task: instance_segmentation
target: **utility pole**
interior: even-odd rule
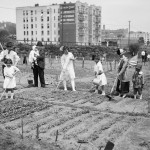
[[[129,25],[128,38],[128,48],[130,44],[130,22],[132,21],[129,21]]]

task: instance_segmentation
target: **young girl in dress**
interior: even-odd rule
[[[12,66],[12,60],[10,59],[8,59],[6,63],[6,67],[4,69],[4,75],[5,77],[3,87],[5,89],[6,95],[6,100],[8,97],[8,93],[10,90],[11,94],[11,99],[15,98],[14,97],[14,88],[16,87],[16,83],[15,74],[19,71],[20,71],[16,66]]]
[[[95,75],[95,81],[98,83],[94,83],[94,79],[93,82],[95,85],[95,89],[96,87],[95,93],[98,93],[98,89],[100,85],[102,91],[102,95],[105,95],[105,89],[104,88],[107,83],[107,80],[103,70],[102,64],[98,56],[97,58],[96,56],[95,61],[94,71]]]

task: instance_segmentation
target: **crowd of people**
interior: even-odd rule
[[[15,77],[16,73],[20,71],[17,67],[17,64],[20,59],[16,52],[14,50],[14,46],[12,42],[8,42],[6,45],[6,49],[3,50],[0,54],[0,59],[3,64],[2,65],[2,71],[4,79],[4,82],[3,87],[5,91],[5,96],[7,99],[9,95],[8,93],[10,90],[11,94],[11,99],[15,98],[14,97],[14,89],[16,86],[16,82]],[[29,58],[29,63],[31,64],[31,68],[33,72],[34,80],[34,86],[38,88],[38,77],[42,88],[46,87],[44,75],[45,63],[45,56],[44,47],[41,41],[38,41],[36,45],[32,46],[32,50],[30,51]],[[63,53],[61,57],[61,67],[62,69],[59,80],[63,82],[64,90],[67,91],[67,83],[68,79],[71,83],[72,89],[72,91],[76,91],[77,90],[75,84],[75,76],[74,63],[76,59],[73,54],[69,52],[69,48],[66,46],[61,46],[60,49]],[[130,81],[126,81],[126,71],[128,67],[129,62],[128,58],[124,55],[125,51],[122,49],[118,48],[117,53],[120,57],[120,60],[118,66],[118,72],[116,76],[116,87],[115,91],[118,92],[119,96],[125,97],[127,95],[125,94],[129,92]],[[106,95],[105,88],[107,84],[107,79],[105,73],[103,69],[103,66],[99,56],[96,56],[94,60],[95,61],[94,72],[95,77],[93,80],[93,84],[95,89],[95,93],[98,93],[99,88],[101,88],[102,93],[100,93],[104,96]],[[135,71],[132,77],[134,98],[136,99],[137,97],[137,93],[140,97],[141,100],[142,98],[142,91],[144,83],[144,76],[142,70],[142,65],[138,64],[137,64],[135,68]],[[142,56],[142,60],[146,58],[145,57],[146,52],[141,54]],[[25,63],[27,63],[26,60]]]

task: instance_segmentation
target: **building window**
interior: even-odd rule
[[[25,18],[23,18],[23,22],[25,22]]]
[[[33,15],[33,10],[31,10],[31,15]]]
[[[41,31],[41,35],[44,35],[44,31]]]
[[[26,18],[26,22],[28,22],[28,18]]]
[[[24,30],[25,28],[25,23],[24,25]]]
[[[55,21],[55,17],[54,15],[54,19]]]
[[[24,30],[24,34],[25,36],[25,32]]]
[[[43,14],[41,17],[41,22],[43,22]]]
[[[54,29],[54,35],[56,35],[56,31]]]
[[[41,10],[41,15],[43,15],[43,10]]]
[[[33,24],[31,24],[31,29],[33,29]]]
[[[27,27],[28,30],[28,24],[26,25]]]
[[[54,24],[54,29],[55,27],[55,22]]]
[[[47,25],[47,28],[49,28],[49,22]]]
[[[25,15],[25,11],[23,11],[23,15]]]
[[[35,9],[35,14],[37,14],[37,11]]]
[[[37,32],[36,30],[36,34],[37,36]]]
[[[47,35],[49,35],[49,33],[51,32],[47,31]]]
[[[28,37],[27,40],[28,42]]]
[[[49,14],[49,9],[47,9],[47,14]]]
[[[31,31],[31,35],[33,35],[33,31]]]
[[[37,24],[35,24],[35,28],[37,28]]]
[[[28,15],[28,11],[26,11],[26,15]]]
[[[56,36],[54,39],[55,43],[56,41]]]
[[[54,12],[55,14],[55,10],[54,8]]]
[[[37,21],[37,17],[35,17],[35,21]]]
[[[25,37],[24,40],[25,41],[26,41]]]
[[[42,23],[41,26],[42,30],[44,27]]]
[[[27,30],[27,34],[28,36],[28,32]]]
[[[50,41],[48,37],[47,39],[48,43]]]
[[[41,38],[41,41],[44,41],[44,38]]]
[[[36,40],[37,42],[37,37]]]
[[[31,22],[33,22],[33,17],[31,17]]]
[[[49,17],[47,17],[47,21],[49,21]]]

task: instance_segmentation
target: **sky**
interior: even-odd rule
[[[149,32],[150,34],[150,0],[80,0],[80,2],[87,3],[90,5],[102,6],[102,27],[104,24],[106,29],[114,29],[129,28],[129,20],[130,22],[130,30],[133,31],[138,31]],[[16,7],[33,6],[38,3],[41,6],[46,5],[50,5],[54,3],[60,4],[66,2],[71,2],[73,3],[77,1],[75,0],[0,0],[0,22],[5,21],[16,23]]]

